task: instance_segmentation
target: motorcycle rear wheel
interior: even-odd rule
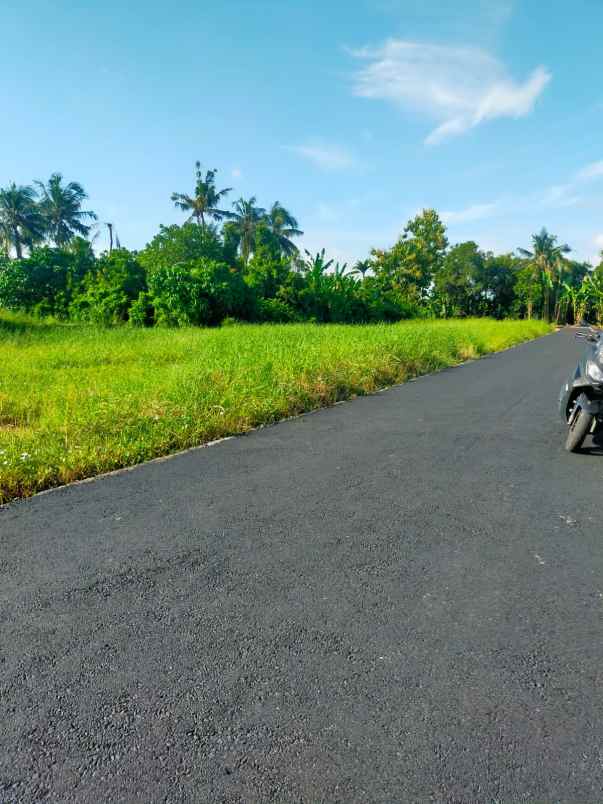
[[[565,445],[566,452],[575,452],[580,449],[586,437],[591,430],[594,418],[592,414],[586,412],[580,403],[580,398],[576,401],[576,405],[570,417],[569,426],[569,430]]]

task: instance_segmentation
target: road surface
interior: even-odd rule
[[[563,332],[484,359],[204,449],[42,495],[0,510],[0,803],[13,802],[599,802],[603,801],[603,451],[595,448],[580,455],[565,455],[555,406],[558,389],[580,351],[569,333]]]

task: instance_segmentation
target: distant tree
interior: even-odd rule
[[[532,250],[519,248],[518,252],[528,260],[533,270],[540,275],[542,285],[543,301],[542,309],[545,320],[551,321],[551,300],[556,288],[560,283],[560,278],[563,268],[563,256],[571,251],[570,247],[566,244],[557,244],[557,237],[551,234],[543,227],[539,233],[532,236]],[[532,316],[533,298],[528,301],[528,319]]]
[[[441,267],[448,244],[445,226],[434,209],[427,209],[409,221],[397,243],[389,250],[372,250],[372,265],[375,275],[384,289],[397,291],[414,304],[426,299],[435,276]]]
[[[160,268],[179,263],[203,258],[218,261],[223,260],[223,245],[214,225],[208,224],[202,227],[194,223],[189,222],[181,225],[160,226],[160,230],[138,255],[138,260],[150,274]]]
[[[313,290],[318,290],[322,287],[324,279],[329,269],[334,263],[333,259],[327,260],[325,256],[325,248],[313,255],[305,248],[306,258],[303,263],[303,271],[308,282],[309,287]]]
[[[266,222],[269,230],[273,235],[281,250],[285,255],[290,256],[297,254],[298,250],[297,246],[292,242],[291,237],[303,236],[303,231],[299,229],[298,222],[294,216],[290,213],[277,201],[272,206],[268,212],[266,218]]]
[[[364,279],[366,275],[371,269],[371,264],[370,260],[366,259],[367,260],[358,260],[354,265],[351,272],[353,274],[360,275]]]
[[[216,169],[208,170],[204,175],[198,160],[195,164],[195,187],[193,196],[183,193],[173,192],[171,198],[177,208],[190,213],[188,220],[195,220],[199,226],[205,227],[207,218],[218,221],[228,217],[229,213],[218,208],[221,201],[233,188],[226,188],[218,191],[215,185]]]
[[[479,279],[483,269],[484,256],[475,242],[469,241],[457,245],[450,249],[445,256],[439,269],[435,276],[435,289],[442,303],[442,312],[444,316],[472,315],[478,312],[479,300]]]
[[[521,260],[511,254],[495,255],[491,253],[486,253],[480,266],[476,279],[479,298],[477,314],[501,318],[514,314],[515,288],[518,272],[523,264]]]
[[[89,210],[82,210],[82,204],[88,197],[82,186],[76,182],[70,182],[64,186],[62,174],[54,172],[46,184],[36,180],[40,199],[38,205],[48,237],[59,247],[65,247],[75,235],[88,236],[91,227],[85,224],[85,220],[93,221],[97,219],[96,214]]]
[[[256,206],[256,196],[246,199],[241,198],[233,204],[234,213],[228,213],[228,217],[232,220],[231,230],[238,237],[241,256],[243,263],[247,264],[254,247],[257,229],[266,220],[266,213],[264,209]]]
[[[17,259],[22,259],[24,246],[31,248],[34,244],[42,241],[44,236],[44,221],[36,202],[36,192],[31,186],[18,186],[13,182],[6,188],[0,190],[0,228],[5,249],[14,248]]]

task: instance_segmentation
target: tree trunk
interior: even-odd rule
[[[17,259],[22,259],[22,247],[19,234],[17,229],[15,228],[13,231],[14,245]]]
[[[543,308],[543,319],[550,323],[550,290],[547,286],[544,291]]]

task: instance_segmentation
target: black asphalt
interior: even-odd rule
[[[497,355],[210,447],[46,494],[0,510],[0,802],[603,802],[603,450],[568,456],[563,450],[564,427],[557,421],[556,393],[582,347],[565,331]]]

